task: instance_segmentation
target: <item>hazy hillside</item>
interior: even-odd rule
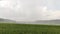
[[[53,25],[51,24],[57,25],[55,24],[60,24],[60,19],[55,19],[57,20],[38,20],[33,23],[38,24],[50,24]]]
[[[59,24],[60,26],[60,19],[52,20],[42,20],[30,21],[15,21],[13,20],[0,18],[0,23],[11,23],[22,24],[46,24],[51,25],[55,25]]]
[[[16,21],[8,19],[6,19],[0,18],[0,24],[1,22],[4,23],[15,23]]]

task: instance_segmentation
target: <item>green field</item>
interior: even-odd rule
[[[55,26],[57,25],[53,26],[55,25],[39,25],[33,24],[35,25],[31,24],[6,24],[2,23],[4,24],[0,23],[0,34],[60,34],[60,26]]]

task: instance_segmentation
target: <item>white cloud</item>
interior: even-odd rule
[[[41,7],[40,5],[40,9],[38,6],[37,11],[37,12],[39,16],[38,15],[39,18],[37,19],[42,20],[49,20],[56,19],[60,19],[60,10],[48,10],[47,6]]]
[[[22,0],[16,2],[15,0],[12,1],[12,0],[9,1],[7,0],[6,1],[0,1],[0,17],[3,17],[3,18],[13,19],[13,20],[36,20],[39,19],[40,20],[41,19],[47,20],[47,19],[50,20],[50,19],[56,19],[56,18],[60,18],[60,15],[59,14],[60,14],[60,10],[53,11],[53,10],[48,10],[48,7],[43,4],[45,4],[45,2],[44,3],[39,3],[39,1],[37,1],[37,3],[39,3],[39,4],[36,4],[36,1],[35,2],[31,0],[31,1],[30,0],[29,1],[22,1]],[[52,5],[51,6],[49,5],[50,3],[48,3],[48,6],[50,6],[50,7],[53,8],[51,7]],[[44,5],[44,6],[41,6],[41,5]],[[39,4],[41,4],[40,6]],[[42,2],[40,1],[40,2]],[[16,3],[18,3],[16,4]],[[31,1],[32,1],[32,2]]]

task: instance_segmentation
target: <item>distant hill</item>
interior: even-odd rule
[[[60,24],[60,19],[55,19],[57,20],[42,20],[30,21],[20,21],[16,23],[20,24]]]
[[[38,20],[33,23],[40,24],[60,24],[60,19],[55,19],[57,20]]]
[[[12,23],[16,22],[16,21],[8,19],[6,19],[0,18],[0,23]]]

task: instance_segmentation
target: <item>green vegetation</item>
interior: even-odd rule
[[[5,23],[1,24],[0,22],[0,34],[60,34],[60,26],[55,26],[57,25],[53,26],[55,25],[39,25],[27,24],[13,24],[9,23],[11,24],[5,24],[7,23],[3,24]]]

